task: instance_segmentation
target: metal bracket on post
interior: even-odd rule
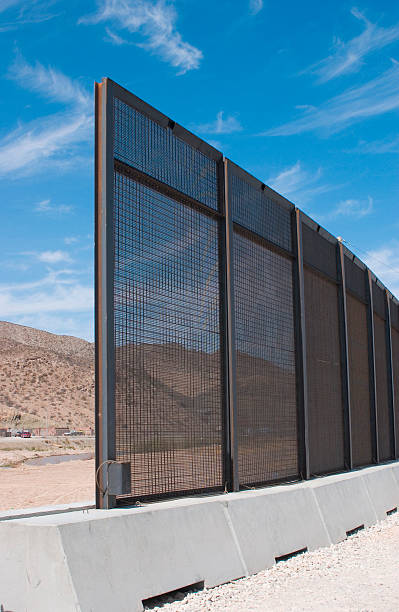
[[[366,274],[367,309],[368,337],[369,373],[369,385],[370,389],[372,438],[373,460],[375,463],[379,463],[379,450],[378,427],[378,412],[376,386],[375,346],[374,333],[374,313],[371,270],[367,269]]]
[[[351,405],[350,382],[348,344],[347,319],[346,283],[345,272],[345,265],[343,245],[339,238],[337,244],[337,264],[338,282],[339,304],[339,321],[340,337],[341,359],[342,395],[344,411],[344,435],[345,457],[345,465],[348,470],[353,470],[352,446],[351,423]]]
[[[308,416],[308,396],[307,373],[306,338],[305,307],[304,284],[303,256],[302,233],[302,223],[301,212],[299,209],[295,209],[292,214],[292,229],[294,256],[294,307],[296,358],[296,377],[298,416],[298,445],[299,473],[303,479],[310,479],[309,447]]]
[[[390,297],[387,288],[385,291],[386,305],[386,333],[387,355],[388,392],[390,415],[390,425],[391,449],[392,457],[396,459],[397,452],[396,427],[395,417],[394,390],[393,367],[392,342],[391,324],[390,301]]]
[[[95,119],[96,125],[95,160],[96,167],[95,206],[95,284],[96,386],[95,413],[96,431],[96,508],[111,508],[115,506],[115,495],[110,494],[108,487],[108,462],[116,460],[115,439],[115,404],[114,381],[115,364],[114,345],[113,286],[113,133],[113,117],[112,106],[113,102],[112,81],[103,78],[102,83],[95,85],[96,99]]]
[[[224,217],[224,226],[222,246],[223,250],[223,315],[223,330],[224,352],[225,398],[226,449],[225,468],[227,489],[231,491],[239,491],[238,452],[237,425],[236,384],[236,355],[234,305],[233,253],[233,225],[229,195],[228,172],[228,162],[224,157],[220,163],[220,183],[221,211]]]

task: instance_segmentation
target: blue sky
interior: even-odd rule
[[[93,339],[93,83],[107,75],[220,149],[228,157],[283,194],[336,235],[340,235],[399,297],[399,2],[369,1],[355,5],[345,2],[274,3],[269,0],[179,0],[174,1],[124,0],[79,1],[47,0],[28,1],[0,0],[0,163],[1,217],[0,318],[50,331]]]

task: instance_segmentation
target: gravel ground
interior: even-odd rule
[[[397,612],[399,608],[399,515],[395,514],[378,524],[351,537],[339,544],[300,555],[255,575],[211,589],[189,594],[178,594],[179,600],[168,603],[166,598],[150,608],[161,612],[227,611],[231,612],[258,611],[288,612],[309,610],[365,612]]]

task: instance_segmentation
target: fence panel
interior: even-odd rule
[[[295,366],[295,352],[293,330],[292,261],[237,233],[234,242],[234,270],[236,337],[237,402],[239,468],[240,482],[245,485],[274,481],[297,476],[298,470],[297,421]]]
[[[395,454],[394,421],[395,416],[397,454],[399,446],[399,304],[392,298],[388,312],[385,290],[366,267],[332,237],[288,201],[228,160],[218,151],[108,79],[96,87],[96,465],[97,504],[101,507],[129,505],[136,501],[246,487],[319,475],[370,464],[379,452],[379,460],[386,461]],[[130,465],[130,491],[123,494],[109,489],[109,472],[114,463]],[[393,390],[390,377],[391,349]]]
[[[287,202],[280,204],[274,200],[267,189],[234,164],[229,163],[229,194],[231,205],[233,220],[236,225],[243,227],[272,244],[282,248],[285,252],[292,253],[291,212],[294,207]]]
[[[343,417],[338,308],[338,291],[336,285],[306,267],[304,271],[305,289],[305,304],[307,355],[308,389],[309,445],[310,468],[311,474],[321,474],[337,471],[344,468],[344,421]]]
[[[115,316],[116,438],[117,460],[131,462],[132,484],[131,496],[140,497],[222,486],[222,461],[221,376],[218,269],[218,225],[216,221],[121,174],[115,172],[115,266],[114,299]]]
[[[141,172],[167,185],[215,210],[218,210],[218,188],[217,165],[215,161],[196,147],[175,136],[166,118],[158,117],[158,121],[139,111],[118,97],[115,96],[113,109],[114,115],[114,157]]]
[[[236,357],[236,382],[239,480],[242,486],[246,486],[298,477],[298,444],[293,301],[293,278],[291,214],[292,207],[279,205],[260,183],[249,177],[233,164],[229,164],[229,193],[235,230],[233,249]]]
[[[393,381],[394,385],[394,409],[395,417],[396,439],[396,456],[399,457],[399,303],[390,300],[391,322],[392,348]]]
[[[367,308],[366,304],[357,299],[347,291],[347,316],[348,338],[349,368],[351,396],[351,424],[353,465],[357,467],[372,463],[372,446],[371,413],[369,379],[370,380],[367,329]]]
[[[305,223],[301,226],[303,232],[304,274],[306,337],[308,398],[309,440],[309,458],[311,474],[320,474],[338,471],[344,469],[344,418],[343,407],[338,298],[336,246]]]
[[[211,154],[175,135],[167,120],[120,88],[113,83],[111,132],[114,182],[112,196],[112,244],[108,243],[108,257],[112,264],[112,282],[109,314],[113,319],[113,330],[108,337],[115,358],[107,364],[113,369],[112,399],[114,412],[114,455],[108,459],[131,464],[131,490],[127,495],[116,495],[116,505],[130,504],[135,500],[222,489],[225,483],[224,463],[225,449],[224,386],[221,347],[221,220],[218,211],[220,198],[217,154]]]
[[[351,426],[353,463],[354,467],[371,464],[373,460],[372,413],[370,375],[367,303],[367,289],[365,267],[359,260],[355,260],[348,254],[344,257],[345,265],[345,272],[347,299],[347,322],[351,401]]]
[[[377,397],[377,415],[378,433],[379,455],[380,461],[388,460],[392,458],[391,437],[391,423],[389,399],[388,378],[387,345],[387,335],[385,315],[385,295],[383,290],[373,281],[374,332],[375,342],[376,387]]]

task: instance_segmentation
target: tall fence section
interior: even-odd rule
[[[96,378],[97,506],[107,508],[153,499],[215,491],[231,491],[341,471],[390,460],[399,456],[399,303],[366,266],[336,239],[284,198],[223,157],[221,153],[110,80],[106,79],[96,86]]]

